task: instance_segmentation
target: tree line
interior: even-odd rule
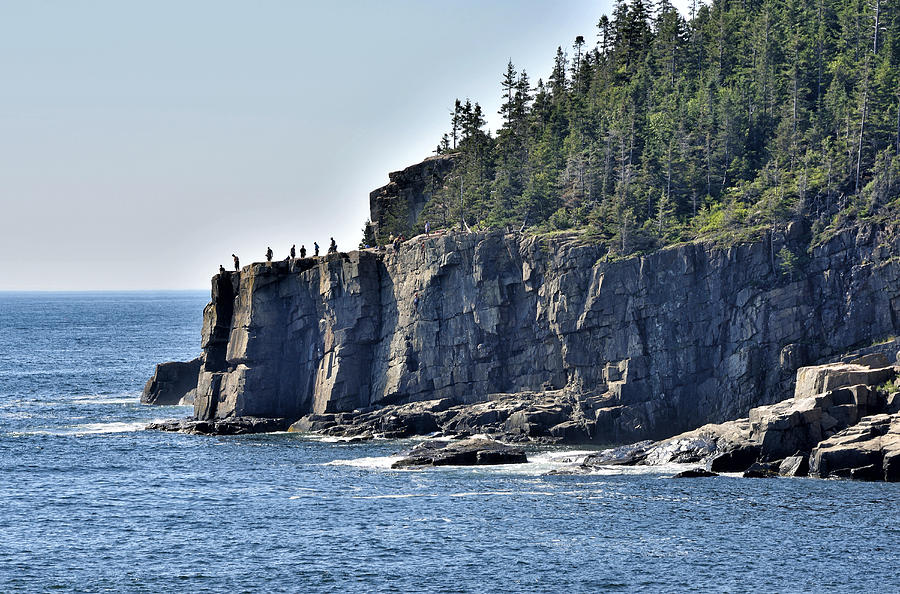
[[[558,47],[550,76],[534,82],[510,61],[501,76],[502,126],[494,133],[485,130],[485,117],[478,102],[457,99],[436,153],[458,155],[452,172],[435,191],[417,225],[526,228],[541,231],[580,229],[618,253],[629,254],[699,237],[734,234],[805,216],[819,235],[860,219],[898,216],[900,204],[900,0],[714,0],[708,5],[695,3],[686,19],[668,1],[618,0],[611,15],[599,18],[591,45],[580,35],[568,50]]]

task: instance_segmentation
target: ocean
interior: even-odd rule
[[[798,479],[745,479],[729,476],[708,479],[672,480],[676,468],[612,469],[589,475],[547,475],[550,470],[570,466],[580,453],[562,448],[532,448],[528,465],[393,471],[388,468],[398,452],[415,442],[379,441],[351,444],[292,434],[214,437],[143,431],[150,420],[189,416],[191,408],[141,406],[138,395],[157,362],[190,359],[198,354],[204,292],[0,293],[0,592],[547,592],[900,592],[897,563],[900,558],[900,484]]]

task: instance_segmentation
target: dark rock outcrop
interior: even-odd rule
[[[201,360],[199,357],[187,362],[171,362],[158,364],[154,374],[144,387],[140,402],[144,404],[161,405],[193,404],[193,399],[197,385],[197,380],[201,365]]]
[[[675,474],[672,478],[678,479],[687,478],[706,478],[720,476],[716,473],[702,468],[693,468]]]
[[[526,463],[527,459],[524,450],[495,441],[483,439],[467,439],[469,440],[451,442],[431,441],[421,443],[405,454],[404,458],[394,463],[391,468],[396,469],[425,466],[445,466],[452,465],[457,466],[515,464]]]

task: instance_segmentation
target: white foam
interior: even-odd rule
[[[392,494],[390,495],[383,495],[361,496],[353,496],[352,499],[378,500],[379,499],[398,499],[421,498],[430,498],[437,497],[440,495],[432,494]]]
[[[140,431],[144,429],[148,424],[145,420],[140,422],[120,422],[98,423],[90,423],[81,425],[77,425],[63,432],[63,434],[72,434],[76,435],[87,434],[122,433]]]
[[[325,463],[326,466],[347,466],[360,468],[383,469],[390,469],[393,464],[404,458],[401,456],[385,456],[383,457],[366,457],[353,459],[337,460]]]
[[[93,396],[86,396],[71,400],[75,404],[104,405],[135,404],[139,404],[139,397],[115,397]]]
[[[30,431],[6,433],[2,435],[17,437],[39,435],[74,436],[93,434],[123,433],[141,431],[147,426],[148,421],[142,421],[140,422],[123,422],[93,423],[78,425],[57,429],[45,429]]]

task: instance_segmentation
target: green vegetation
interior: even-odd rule
[[[494,134],[484,131],[485,120],[479,103],[458,100],[437,153],[459,153],[457,164],[425,209],[420,221],[431,220],[433,226],[526,227],[534,231],[583,230],[588,238],[607,243],[615,254],[630,254],[698,238],[747,238],[786,220],[807,217],[819,241],[842,227],[863,220],[897,220],[900,213],[900,0],[713,0],[710,6],[696,5],[689,19],[683,18],[667,0],[650,5],[644,0],[618,1],[612,15],[600,18],[594,48],[580,35],[569,53],[558,47],[551,76],[534,84],[510,62],[501,76],[503,126]],[[785,274],[795,274],[798,254],[779,254]]]

